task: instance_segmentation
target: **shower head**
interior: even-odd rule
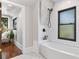
[[[49,11],[52,11],[54,9],[52,8],[48,8]]]
[[[53,10],[53,8],[48,8],[49,13],[50,15]]]

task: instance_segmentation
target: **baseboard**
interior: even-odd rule
[[[23,50],[23,48],[21,44],[17,41],[15,39],[14,43],[19,49]]]
[[[33,47],[27,47],[29,48],[25,48],[23,51],[23,54],[26,54],[34,52],[33,51]]]

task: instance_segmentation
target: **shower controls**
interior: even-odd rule
[[[43,38],[43,40],[47,40],[48,39],[48,35],[45,35]]]
[[[46,30],[47,29],[43,28],[43,32],[46,32]]]

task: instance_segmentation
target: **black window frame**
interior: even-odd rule
[[[58,11],[58,39],[67,40],[76,42],[76,6],[62,10]],[[74,9],[74,39],[64,38],[60,37],[60,13],[63,12],[70,10],[71,10]]]

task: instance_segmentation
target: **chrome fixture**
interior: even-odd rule
[[[45,35],[43,38],[43,40],[47,40],[48,39],[48,35]]]
[[[49,18],[47,26],[48,24],[48,28],[51,28],[51,24],[50,17],[53,10],[53,8],[48,8],[49,14]]]

